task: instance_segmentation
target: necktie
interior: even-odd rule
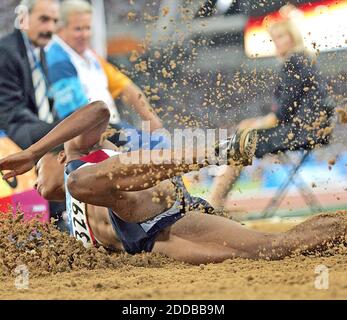
[[[52,113],[51,113],[48,99],[47,94],[47,86],[45,77],[40,60],[35,54],[34,66],[32,68],[32,77],[35,93],[36,102],[38,109],[38,113],[39,119],[48,123],[52,123],[53,121]]]

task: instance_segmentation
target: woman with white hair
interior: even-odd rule
[[[288,17],[273,23],[269,26],[268,31],[275,45],[278,58],[283,62],[279,74],[279,79],[274,91],[272,112],[262,117],[246,119],[239,124],[239,128],[250,128],[257,129],[258,135],[258,143],[255,156],[261,158],[267,154],[271,154],[289,150],[311,149],[316,146],[328,143],[330,132],[330,119],[334,105],[329,101],[325,85],[317,66],[314,54],[305,49],[302,35],[292,19]],[[223,207],[225,199],[232,185],[240,175],[242,168],[235,168],[227,167],[221,176],[216,178],[209,200],[214,207]]]

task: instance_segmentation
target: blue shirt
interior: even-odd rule
[[[50,83],[52,84],[48,94],[54,99],[54,107],[60,119],[62,119],[88,103],[89,101],[78,75],[77,71],[71,60],[69,55],[58,41],[53,40],[53,41],[46,53],[46,57]]]

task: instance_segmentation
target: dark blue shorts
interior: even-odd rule
[[[126,252],[133,254],[144,252],[151,252],[153,248],[156,238],[161,231],[170,226],[183,217],[184,213],[189,211],[196,210],[207,212],[209,212],[213,210],[211,206],[203,199],[196,197],[192,197],[186,189],[184,185],[181,177],[176,177],[172,180],[175,184],[178,196],[173,206],[166,211],[142,223],[129,223],[122,220],[110,208],[109,211],[110,219],[113,227]]]

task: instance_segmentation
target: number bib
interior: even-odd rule
[[[84,247],[89,247],[96,244],[96,240],[93,235],[92,231],[88,223],[87,210],[87,204],[80,201],[72,197],[68,189],[67,185],[67,181],[70,173],[78,169],[86,166],[95,164],[103,161],[113,156],[121,154],[119,152],[111,150],[103,149],[94,152],[77,160],[73,160],[66,166],[65,171],[65,177],[66,209],[68,217],[68,222],[70,233],[73,237],[83,242]]]
[[[86,203],[84,203],[72,197],[68,190],[67,186],[67,182],[69,174],[65,170],[65,181],[66,203],[66,208],[68,219],[68,223],[71,237],[72,235],[78,240],[82,241],[83,245],[86,247],[92,247],[95,243],[95,239],[92,233],[88,223],[87,214],[87,207]],[[87,163],[82,166],[91,165]]]

